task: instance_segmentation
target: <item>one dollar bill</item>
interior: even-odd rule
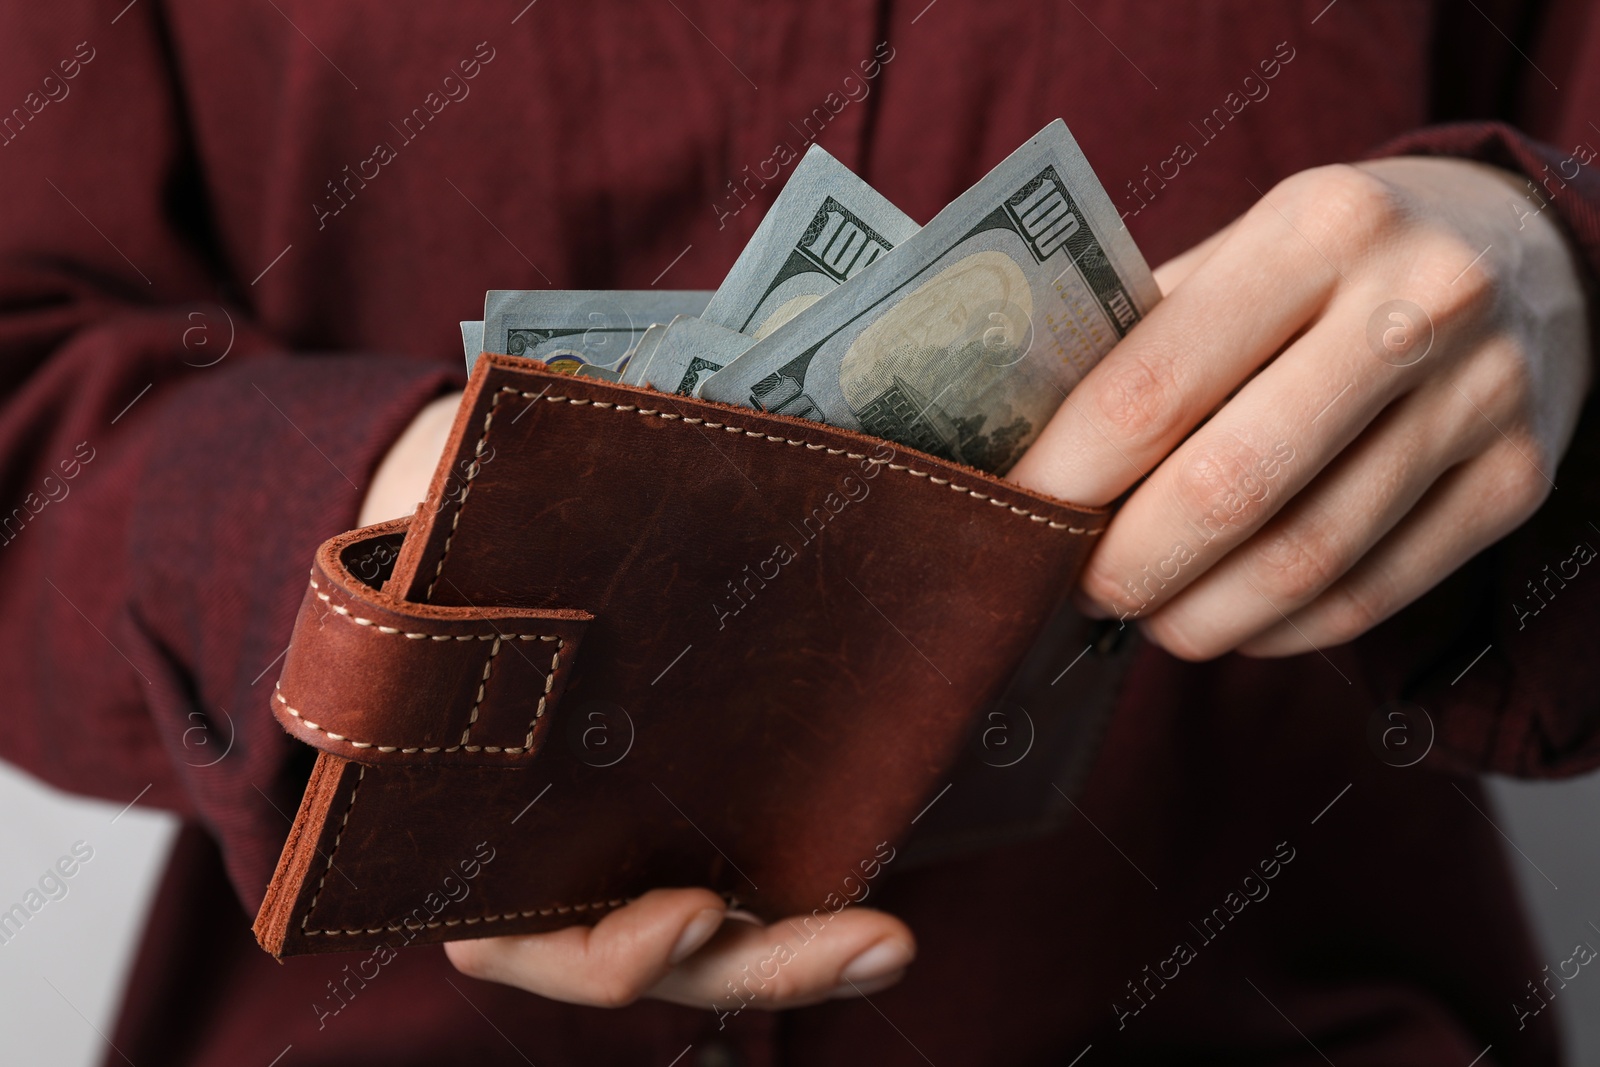
[[[1057,119],[861,277],[836,288],[710,378],[700,391],[706,398],[809,418],[857,430],[998,473],[1009,469],[1074,386],[1159,300],[1159,289],[1113,206],[1064,123]]]

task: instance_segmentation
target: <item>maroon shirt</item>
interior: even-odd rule
[[[1529,980],[1540,977],[1495,833],[1467,771],[1566,774],[1599,764],[1600,601],[1569,562],[1578,543],[1600,545],[1594,402],[1540,514],[1413,606],[1350,645],[1288,660],[1188,663],[1143,648],[1078,814],[1054,837],[893,879],[877,899],[917,929],[922,954],[903,985],[865,1001],[730,1018],[648,1002],[617,1013],[567,1007],[454,974],[438,947],[407,949],[318,1027],[346,957],[271,962],[247,932],[287,830],[310,758],[271,721],[266,700],[316,544],[351,525],[376,461],[423,402],[461,381],[457,319],[473,316],[486,287],[714,287],[782,183],[772,161],[814,137],[914,217],[924,221],[1053,117],[1065,117],[1152,263],[1210,234],[1287,174],[1380,151],[1463,154],[1529,173],[1592,270],[1600,261],[1600,182],[1577,146],[1600,145],[1600,27],[1580,3],[1423,0],[1005,3],[550,0],[437,4],[65,0],[8,6],[0,18],[0,502],[0,755],[62,787],[171,809],[188,820],[114,1038],[131,1062],[215,1064],[301,1064],[586,1063],[730,1062],[1007,1064],[1101,1062],[1469,1063],[1551,1063],[1552,1010],[1517,1024]],[[1366,740],[1373,709],[1402,695],[1426,707],[1439,734],[1427,764],[1402,770],[1381,763]]]

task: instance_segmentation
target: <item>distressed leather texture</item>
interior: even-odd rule
[[[769,920],[812,911],[893,846],[902,868],[1047,827],[1072,803],[1129,653],[1128,630],[1087,621],[1061,606],[1109,511],[1074,506],[901,446],[807,421],[546,371],[537,361],[487,354],[479,359],[428,497],[411,519],[343,534],[320,548],[272,705],[280,724],[321,753],[254,929],[263,947],[278,956],[549,930],[597,918],[655,886],[708,886]]]

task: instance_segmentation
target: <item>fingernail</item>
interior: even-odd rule
[[[864,982],[842,984],[834,989],[829,995],[831,999],[846,999],[870,995],[893,986],[903,979],[905,972],[903,969],[892,972],[877,979]]]
[[[675,966],[691,955],[705,944],[720,927],[724,917],[723,908],[704,908],[685,926],[669,957],[669,964]]]
[[[860,985],[885,977],[905,968],[912,961],[913,949],[903,941],[893,938],[889,938],[879,942],[853,959],[841,972],[840,981]]]
[[[743,922],[763,928],[766,924],[755,914],[746,910],[738,908],[729,908],[724,914],[725,919]]]

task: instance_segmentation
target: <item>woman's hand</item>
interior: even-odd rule
[[[412,515],[426,496],[429,484],[441,457],[463,394],[458,392],[435,399],[419,412],[380,461],[359,511],[358,527]]]
[[[1135,619],[1156,643],[1183,659],[1204,660],[1232,650],[1259,656],[1290,655],[1351,640],[1418,598],[1462,564],[1529,518],[1547,496],[1590,384],[1589,330],[1578,265],[1553,216],[1522,178],[1484,165],[1428,157],[1308,170],[1281,183],[1230,227],[1156,271],[1167,297],[1080,383],[1009,477],[1028,487],[1089,505],[1108,502],[1149,474],[1122,506],[1086,566],[1077,593],[1090,613]]]
[[[797,1007],[832,998],[869,994],[897,982],[916,953],[911,931],[898,919],[873,909],[846,907],[823,922],[807,914],[766,928],[749,916],[728,912],[721,897],[707,889],[662,889],[648,892],[600,920],[594,927],[575,926],[551,933],[448,943],[445,950],[455,967],[470,976],[512,985],[551,999],[592,1006],[619,1007],[647,997],[734,1015],[746,1008],[772,1010]]]
[[[1551,215],[1525,198],[1522,180],[1485,166],[1429,158],[1306,171],[1280,184],[1234,225],[1156,272],[1169,296],[1077,388],[1010,476],[1020,484],[1083,503],[1106,503],[1149,474],[1122,507],[1086,567],[1079,594],[1089,610],[1137,619],[1155,641],[1183,658],[1205,659],[1233,649],[1255,655],[1286,655],[1349,640],[1417,598],[1470,557],[1527,519],[1545,498],[1590,383],[1587,321],[1577,265]],[[791,922],[765,927],[727,912],[721,898],[705,889],[652,890],[588,928],[447,944],[451,962],[465,973],[572,1003],[618,1007],[645,996],[722,1011],[789,1007],[873,991],[897,982],[916,952],[910,929],[884,912],[847,907],[810,940]],[[408,510],[427,487],[404,472],[432,473],[454,399],[424,413],[380,469],[362,516],[369,522]]]

